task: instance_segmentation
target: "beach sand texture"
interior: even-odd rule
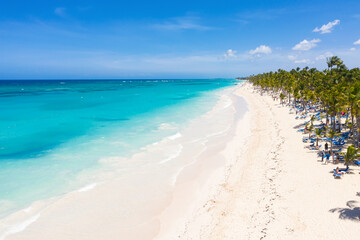
[[[219,186],[215,194],[193,213],[180,232],[161,239],[359,239],[360,233],[360,176],[358,167],[352,165],[353,173],[344,175],[341,180],[333,178],[332,171],[336,166],[332,164],[324,165],[316,153],[305,148],[301,140],[302,134],[292,128],[301,121],[295,119],[295,114],[289,114],[289,108],[280,106],[279,102],[274,102],[270,96],[262,96],[258,93],[253,93],[253,88],[249,83],[237,90],[236,94],[244,97],[249,105],[251,122],[251,137],[247,138],[244,148],[235,143],[240,141],[235,137],[224,152],[229,158],[236,152],[236,161],[228,166],[226,181]],[[238,124],[238,129],[245,127]]]
[[[283,239],[360,239],[360,182],[359,167],[352,166],[353,174],[347,174],[340,179],[334,179],[332,174],[333,164],[324,165],[313,151],[307,150],[301,140],[302,135],[292,128],[301,121],[295,119],[295,115],[289,113],[289,109],[272,100],[271,96],[262,96],[254,91],[250,84],[234,87],[232,94],[240,96],[246,100],[249,110],[241,119],[233,116],[234,126],[222,138],[214,139],[208,143],[206,151],[194,166],[180,175],[172,194],[154,202],[155,206],[145,214],[151,216],[149,223],[142,223],[141,232],[132,231],[132,235],[123,235],[119,225],[124,226],[121,210],[116,208],[115,199],[121,199],[114,186],[121,186],[120,182],[112,182],[106,187],[93,186],[84,193],[72,193],[49,207],[38,217],[18,231],[9,232],[3,239],[9,240],[44,239],[58,240],[127,239]],[[224,164],[220,165],[213,161],[207,166],[206,159],[221,158]],[[128,218],[128,226],[136,226],[137,219]]]

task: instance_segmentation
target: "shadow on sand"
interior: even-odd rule
[[[345,220],[349,220],[356,221],[360,222],[360,205],[357,201],[351,200],[346,203],[347,207],[343,208],[338,208],[330,209],[329,211],[333,213],[339,213],[339,218]],[[360,194],[358,193],[357,193],[358,197]]]

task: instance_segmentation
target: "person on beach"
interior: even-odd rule
[[[321,155],[322,159],[321,162],[323,162],[325,156],[325,152],[326,151],[322,150]]]
[[[341,172],[338,167],[336,167],[335,172],[337,174],[344,174],[344,172]]]
[[[338,164],[340,159],[340,157],[339,153],[336,153],[336,164]]]
[[[331,152],[332,160],[333,164],[335,164],[335,160],[336,156],[334,152]]]
[[[326,156],[326,159],[325,164],[328,164],[330,161],[330,154],[329,152]]]
[[[325,143],[325,151],[329,150],[328,149],[328,143]]]

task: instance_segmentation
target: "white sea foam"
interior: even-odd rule
[[[159,162],[159,164],[162,164],[167,162],[179,156],[182,151],[183,147],[182,145],[179,145],[177,151],[169,156],[165,159]]]
[[[90,190],[94,188],[97,184],[98,183],[93,183],[91,184],[90,184],[78,190],[78,192],[85,192]]]
[[[171,180],[171,185],[174,186],[175,186],[175,185],[177,181],[178,177],[180,174],[185,168],[190,166],[196,163],[198,159],[199,156],[204,152],[205,152],[206,148],[203,148],[199,153],[194,156],[194,160],[189,163],[178,169],[172,177]]]
[[[27,213],[32,212],[30,211],[34,208],[31,206],[28,207],[24,209],[22,210]]]
[[[225,102],[224,103],[223,108],[227,108],[231,106],[233,102],[234,101],[230,100],[232,99],[226,96]]]
[[[4,240],[8,235],[14,234],[20,232],[24,230],[31,224],[37,220],[40,216],[40,214],[37,214],[18,224],[10,226],[7,231],[6,231],[0,236],[0,240]]]
[[[161,142],[156,142],[152,143],[153,146],[155,146],[159,144]]]
[[[176,129],[176,125],[175,127],[174,124],[168,123],[163,123],[159,125],[158,128],[160,130],[167,130]]]
[[[177,133],[173,135],[168,137],[167,139],[172,140],[174,140],[183,136],[182,135],[180,132],[177,132]]]
[[[230,125],[228,126],[227,127],[227,128],[221,131],[212,133],[205,136],[208,137],[206,138],[217,136],[225,133],[230,129]]]

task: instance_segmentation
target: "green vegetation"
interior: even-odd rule
[[[356,158],[360,156],[358,155],[359,149],[357,149],[353,146],[348,146],[347,151],[344,155],[343,153],[345,164],[347,167],[354,161],[355,161]]]
[[[340,132],[341,126],[340,118],[342,113],[347,114],[347,122],[346,126],[350,128],[350,136],[352,136],[354,145],[358,147],[359,138],[360,134],[354,134],[360,132],[360,68],[348,69],[340,58],[335,56],[327,59],[328,68],[322,71],[312,68],[306,67],[302,69],[298,68],[287,71],[280,69],[275,72],[271,72],[250,76],[249,80],[262,91],[268,91],[279,96],[282,102],[292,103],[296,106],[303,107],[305,113],[307,113],[308,109],[314,106],[321,110],[325,113],[326,122],[327,136],[332,139]],[[332,140],[331,142],[331,151],[332,149]],[[320,137],[319,131],[317,134]]]

